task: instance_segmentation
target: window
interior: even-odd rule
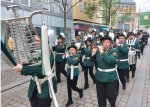
[[[14,0],[1,0],[4,1],[13,3]]]
[[[49,10],[50,12],[50,7],[49,0],[40,0],[38,1],[42,3],[42,8],[45,10]]]
[[[58,1],[52,1],[54,2],[50,5],[52,5],[51,8],[52,12],[55,13],[60,13],[59,10],[60,2]]]
[[[80,7],[80,11],[84,11],[85,2],[83,1],[81,1],[79,7]]]
[[[20,0],[20,5],[27,6],[31,7],[29,6],[31,6],[30,0]]]
[[[39,0],[39,2],[45,3],[49,3],[49,0]]]

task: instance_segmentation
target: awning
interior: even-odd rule
[[[103,30],[109,31],[109,28],[100,28]]]
[[[104,30],[109,31],[109,27],[105,25],[101,25],[100,28],[100,29]]]

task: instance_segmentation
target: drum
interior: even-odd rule
[[[129,62],[129,65],[136,64],[136,58],[135,60],[136,51],[129,51],[128,56],[129,61],[128,59]]]

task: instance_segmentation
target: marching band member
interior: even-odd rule
[[[117,69],[121,83],[122,83],[122,88],[125,89],[126,87],[126,78],[129,74],[129,70],[128,55],[128,50],[129,52],[128,46],[125,41],[126,41],[125,36],[126,35],[121,34],[116,38],[118,38],[118,42],[116,44],[118,51],[118,58]],[[127,81],[128,83],[128,80]]]
[[[83,44],[81,39],[80,35],[75,35],[75,39],[73,44],[77,47],[78,50],[77,53],[80,54],[80,64],[82,68],[82,72],[84,69],[84,68],[82,60],[82,52],[81,45]]]
[[[126,42],[129,48],[129,57],[128,55],[129,59],[130,71],[132,71],[132,78],[136,77],[135,76],[136,67],[137,55],[136,51],[139,51],[139,40],[136,38],[134,33],[132,32],[131,31],[128,35],[128,40],[127,38]],[[127,78],[129,79],[129,75]]]
[[[91,61],[90,58],[92,55],[92,40],[91,39],[87,39],[85,42],[86,44],[83,50],[83,55],[85,55],[84,62],[83,61],[84,69],[84,76],[85,82],[84,89],[90,88],[89,87],[88,76],[88,72],[89,73],[92,79],[94,84],[95,84],[95,77],[93,73],[93,70],[94,62]]]
[[[72,97],[72,90],[77,91],[79,94],[80,98],[84,97],[83,96],[83,89],[81,89],[76,86],[77,84],[79,73],[79,66],[78,66],[80,62],[80,56],[81,55],[77,54],[77,50],[78,50],[76,46],[72,45],[69,47],[68,46],[69,53],[66,53],[65,58],[66,56],[67,64],[68,64],[67,71],[67,81],[68,97],[68,101],[66,105],[66,107],[71,106],[69,105],[73,104]]]
[[[37,65],[33,66],[18,64],[16,65],[18,66],[13,67],[13,71],[14,70],[17,72],[21,72],[21,75],[26,75],[24,76],[31,75],[33,77],[30,81],[30,87],[29,85],[28,95],[30,102],[31,106],[34,107],[50,107],[51,105],[52,98],[51,100],[50,95],[49,88],[48,79],[45,75],[42,74],[42,64]],[[52,53],[51,53],[50,57],[51,67],[52,69],[54,62],[54,57]],[[53,78],[53,84],[54,90],[56,93],[57,89],[56,87],[57,81],[56,83],[56,78]],[[35,40],[35,44],[40,45],[40,39],[37,35],[34,39]],[[37,82],[35,77],[36,76],[38,77]],[[40,86],[40,91],[39,89]]]
[[[61,77],[60,76],[61,74],[59,73],[63,73],[66,78],[65,64],[65,63],[62,57],[66,50],[66,45],[63,41],[63,38],[65,38],[61,35],[59,35],[57,39],[58,39],[57,43],[54,44],[53,49],[56,53],[56,60],[55,58],[56,64],[56,69],[57,83],[60,83],[61,81]]]
[[[99,34],[96,40],[96,45],[99,46],[101,45],[101,40],[99,40],[103,37],[100,35]]]
[[[102,39],[101,37],[102,45],[103,46],[98,46],[98,48],[93,48],[93,50],[91,60],[96,61],[97,63],[97,69],[95,75],[96,81],[96,85],[97,93],[98,103],[99,107],[106,107],[106,99],[108,99],[110,103],[111,107],[115,107],[115,105],[116,99],[118,94],[119,84],[118,78],[116,70],[116,64],[117,54],[116,50],[114,50],[111,46],[111,42],[112,42],[111,38],[107,37],[103,37]]]
[[[93,29],[91,33],[92,37],[91,38],[93,42],[96,41],[96,37],[97,39],[96,35],[96,31],[94,30]]]

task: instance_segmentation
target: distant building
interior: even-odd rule
[[[102,20],[103,19],[99,18],[94,17],[94,18],[90,20],[87,16],[84,11],[85,6],[88,1],[91,1],[89,0],[82,0],[81,2],[76,5],[73,9],[73,22],[74,20],[73,25],[74,23],[73,28],[75,31],[75,35],[78,34],[84,35],[85,33],[89,33],[88,32],[93,30],[94,29],[97,31],[99,31],[100,27],[101,23],[102,25]],[[99,0],[92,0],[94,1],[90,0],[96,4],[96,2]],[[78,0],[73,0],[73,4],[76,4],[74,3]]]
[[[33,19],[33,23],[35,27],[41,27],[43,22],[44,21],[48,27],[52,29],[54,32],[54,34],[52,38],[51,39],[52,42],[56,40],[56,34],[62,32],[63,32],[64,22],[63,13],[59,7],[59,6],[62,7],[62,1],[60,0],[1,0],[1,19],[8,19],[12,17],[12,12],[11,10],[7,10],[6,7],[13,4],[21,6],[20,7],[20,9],[18,9],[18,12],[20,16],[28,16],[30,15],[32,11],[37,10],[41,10],[41,9],[45,11],[45,14],[39,15],[34,16]],[[67,32],[68,34],[66,38],[69,43],[72,38],[71,34],[72,35],[74,35],[73,25],[72,14],[72,9],[67,15]],[[72,0],[67,0],[67,8],[70,8],[72,5]],[[48,2],[52,1],[51,2],[51,3]]]
[[[136,9],[136,3],[132,0],[121,0],[120,7],[117,12],[116,24],[117,25],[112,28],[115,29],[116,29],[121,32],[125,30],[128,31],[132,31],[136,29],[137,18]]]
[[[150,12],[144,12],[140,13],[139,18],[140,16],[140,26],[143,27],[150,27]]]

